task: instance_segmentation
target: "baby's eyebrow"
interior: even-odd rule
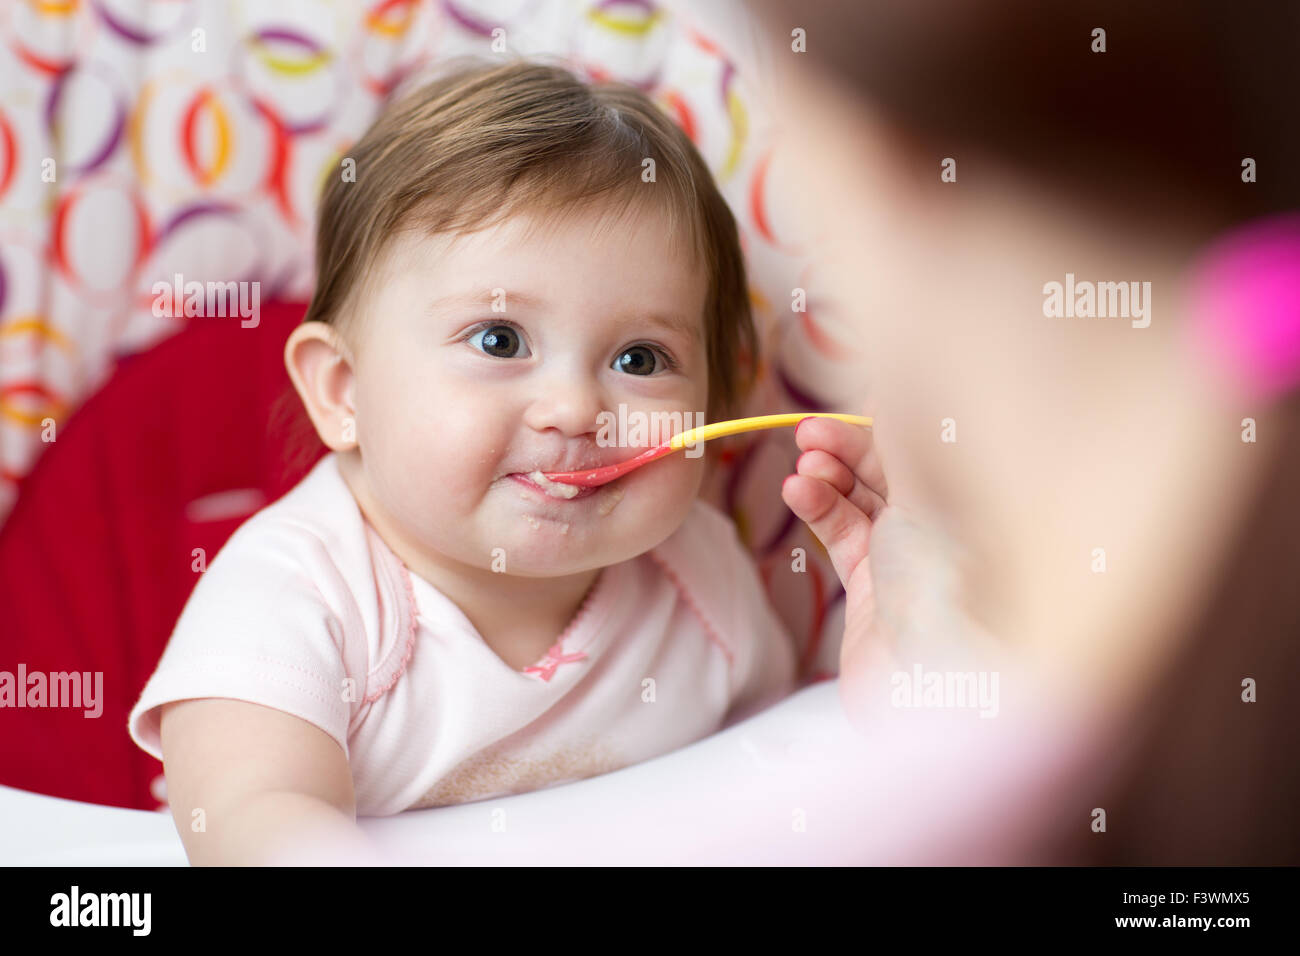
[[[637,313],[636,317],[650,324],[681,335],[689,339],[695,339],[700,333],[700,324],[689,316],[676,312],[662,313],[653,312],[649,313]]]
[[[433,315],[441,309],[465,306],[489,306],[499,299],[494,296],[492,290],[454,293],[439,297],[430,301],[426,307],[426,314]],[[507,291],[506,296],[507,306],[510,300],[518,301],[531,305],[542,304],[542,301],[522,292],[516,293]]]
[[[649,324],[693,340],[701,333],[700,322],[688,315],[677,311],[643,311],[633,308],[625,311],[623,316],[628,324]],[[440,309],[462,306],[478,306],[491,305],[495,300],[493,294],[489,291],[453,293],[434,300],[427,307],[426,314],[433,315]],[[515,291],[506,287],[504,296],[507,316],[511,302],[544,311],[550,307],[550,301],[544,297],[521,290]]]
[[[507,312],[511,303],[518,303],[532,308],[545,309],[549,304],[545,298],[527,292],[498,287],[488,290],[468,291],[448,294],[430,301],[425,308],[425,315],[435,316],[439,310],[458,307],[491,306],[500,302],[504,304]]]

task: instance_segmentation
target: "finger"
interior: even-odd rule
[[[796,516],[803,520],[826,549],[838,576],[847,590],[854,571],[867,555],[871,528],[871,524],[862,510],[850,502],[831,485],[820,479],[797,474],[786,477],[782,487],[782,498]]]
[[[883,497],[871,489],[863,482],[839,459],[820,449],[813,449],[802,454],[795,464],[796,473],[825,481],[833,487],[851,503],[859,508],[873,522],[886,503]]]
[[[888,490],[871,429],[834,419],[813,417],[801,421],[795,431],[795,442],[802,452],[819,448],[839,459],[868,487],[883,499],[888,499]]]

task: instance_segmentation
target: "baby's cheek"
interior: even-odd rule
[[[637,482],[624,488],[624,498],[616,507],[624,511],[623,520],[632,522],[653,534],[664,529],[674,529],[685,519],[698,495],[704,472],[704,457],[691,459],[682,451],[645,466],[632,476]]]
[[[402,484],[406,495],[422,512],[453,515],[466,513],[482,496],[484,483],[478,475],[472,461],[458,461],[450,448],[428,448],[418,452],[413,450],[404,456]]]
[[[469,470],[459,465],[454,442],[439,442],[436,435],[426,434],[416,422],[403,429],[399,423],[387,423],[380,435],[375,436],[372,448],[362,450],[366,469],[371,475],[375,487],[383,489],[390,508],[406,522],[428,527],[431,519],[455,514],[462,510],[458,503],[465,499],[470,479]]]

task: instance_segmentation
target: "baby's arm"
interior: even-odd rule
[[[272,708],[229,698],[184,699],[162,706],[160,729],[170,807],[191,865],[350,864],[387,862],[356,824],[352,778],[347,755],[333,738],[310,722]]]

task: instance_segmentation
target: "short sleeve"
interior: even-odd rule
[[[348,687],[364,688],[365,668],[364,648],[349,647],[343,638],[355,613],[344,579],[323,541],[290,520],[263,511],[240,527],[207,567],[187,602],[158,664],[127,719],[129,733],[138,746],[161,760],[160,709],[164,703],[191,698],[226,698],[252,702],[286,712],[322,728],[347,752],[348,731],[356,698],[363,692],[348,693]]]

